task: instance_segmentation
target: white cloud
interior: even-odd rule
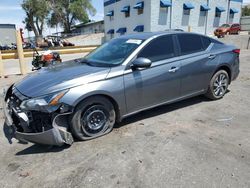
[[[104,18],[104,14],[103,13],[99,13],[97,12],[94,16],[90,16],[90,19],[97,21],[105,19]]]
[[[250,0],[243,0],[243,3],[246,4],[250,4]]]

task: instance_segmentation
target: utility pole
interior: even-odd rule
[[[20,70],[22,75],[25,75],[27,72],[27,67],[24,61],[24,56],[22,43],[21,34],[19,30],[17,30],[16,33],[17,49],[19,61]]]
[[[171,0],[170,14],[170,29],[172,29],[172,12],[173,14],[172,10],[173,4],[172,5],[173,1],[174,0]]]
[[[4,78],[4,67],[2,59],[1,49],[0,51],[0,77],[3,78]]]
[[[226,23],[229,24],[229,20],[230,12],[230,0],[228,0],[227,6],[228,4],[227,11],[227,18]]]
[[[205,35],[207,35],[207,31],[208,21],[208,11],[206,11],[205,25]],[[207,0],[207,5],[209,8],[209,0]]]

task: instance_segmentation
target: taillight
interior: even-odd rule
[[[240,49],[234,49],[233,52],[239,54],[240,54]]]

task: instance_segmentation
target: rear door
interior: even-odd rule
[[[125,93],[128,113],[130,113],[138,110],[156,105],[180,97],[180,62],[178,61],[178,57],[176,57],[176,49],[174,40],[172,35],[166,35],[154,39],[147,45],[138,53],[137,57],[142,57],[150,59],[152,63],[151,67],[149,68],[138,70],[127,70],[124,75]]]
[[[209,38],[194,34],[178,34],[177,37],[179,45],[180,60],[181,66],[181,95],[184,96],[194,95],[203,91],[207,88],[210,73],[211,69],[209,66],[209,61],[216,57],[212,54],[209,54],[209,51],[205,51],[209,46],[211,42]]]
[[[237,25],[235,24],[233,24],[230,29],[230,33],[233,34],[237,32]]]
[[[240,25],[238,24],[234,24],[234,33],[237,34],[238,33],[240,29]]]

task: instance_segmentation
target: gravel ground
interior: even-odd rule
[[[0,183],[0,187],[120,187],[217,187],[250,187],[250,130],[249,126],[250,118],[250,51],[241,51],[241,73],[239,78],[230,85],[230,90],[222,100],[216,101],[210,101],[201,96],[170,105],[160,107],[138,114],[126,119],[108,135],[94,140],[83,142],[76,142],[70,147],[49,147],[30,144],[24,145],[15,142],[11,146],[7,143],[1,129],[0,134]],[[1,79],[0,84],[1,88],[13,81],[19,80],[21,76],[12,76],[7,79]],[[3,124],[3,118],[1,118],[1,124]]]

